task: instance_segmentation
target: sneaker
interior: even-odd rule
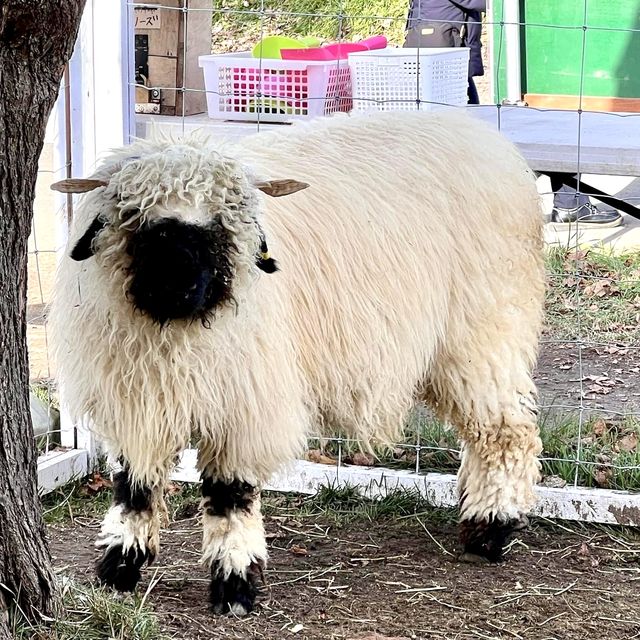
[[[608,228],[620,226],[623,221],[622,215],[617,210],[611,209],[599,209],[594,205],[590,203],[586,203],[578,207],[571,209],[565,209],[553,208],[551,215],[551,222],[556,228],[573,225],[577,223],[595,228]]]

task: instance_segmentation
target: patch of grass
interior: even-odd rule
[[[13,611],[11,620],[14,637],[20,640],[168,640],[168,636],[161,633],[157,617],[147,604],[147,597],[155,585],[153,580],[144,594],[117,595],[113,591],[89,585],[81,584],[62,577],[61,613],[53,619],[34,625],[28,622],[21,612]]]
[[[198,512],[199,506],[201,499],[201,485],[198,483],[171,483],[170,488],[166,495],[166,500],[169,516],[172,521],[181,520],[195,516]]]
[[[606,342],[623,343],[629,345],[637,343],[640,336],[640,252],[617,254],[607,249],[576,250],[565,247],[552,247],[547,251],[546,260],[548,283],[546,306],[547,331],[553,338],[571,340],[579,339]]]
[[[294,38],[308,36],[315,36],[325,41],[354,40],[384,33],[392,44],[403,43],[408,4],[405,0],[264,0],[264,14],[261,11],[263,0],[214,0],[212,26],[212,51],[219,52],[251,50],[263,35],[282,35]]]
[[[598,487],[634,491],[640,490],[640,453],[637,448],[640,437],[640,422],[632,418],[608,422],[600,418],[593,418],[585,421],[581,426],[574,416],[556,417],[547,421],[543,420],[540,429],[544,449],[542,467],[544,474],[558,476],[569,484],[576,482],[579,486]]]
[[[43,511],[45,522],[49,524],[71,521],[78,517],[87,518],[101,518],[111,505],[113,493],[108,474],[104,472],[97,472],[87,479],[76,480],[42,497]],[[170,483],[165,493],[165,497],[170,520],[181,520],[196,515],[201,496],[199,484],[183,483]]]
[[[45,522],[51,524],[69,521],[79,517],[90,518],[96,518],[105,513],[111,504],[112,496],[111,487],[106,485],[95,491],[88,487],[89,481],[84,479],[74,481],[56,489],[42,497],[42,505]]]
[[[271,517],[288,517],[300,519],[321,517],[338,526],[361,520],[369,522],[379,522],[388,519],[409,518],[413,516],[419,516],[425,521],[454,523],[457,517],[454,510],[434,507],[429,505],[423,496],[416,491],[400,488],[376,499],[365,497],[358,487],[332,483],[322,486],[314,496],[301,496],[297,494],[264,492],[263,509],[264,514]]]
[[[47,379],[40,380],[34,380],[30,385],[30,389],[38,399],[46,405],[54,408],[59,411],[60,407],[56,387],[54,381]]]
[[[581,486],[596,487],[635,491],[640,490],[640,421],[632,416],[618,421],[608,421],[593,416],[581,424],[575,414],[565,415],[548,412],[540,417],[539,426],[544,449],[542,456],[542,470],[544,476],[556,476],[568,484],[576,483]],[[320,461],[330,464],[337,460],[339,447],[344,464],[354,464],[372,465],[429,472],[456,473],[460,465],[459,452],[459,442],[455,430],[439,422],[419,408],[412,415],[408,423],[403,444],[391,450],[385,448],[376,451],[377,457],[357,457],[358,445],[355,441],[328,440],[321,443],[321,452],[326,457]]]
[[[42,435],[36,436],[34,440],[38,454],[39,455],[55,448],[60,444],[59,419],[59,413],[60,409],[55,382],[49,379],[33,380],[30,385],[30,390],[47,409],[53,424],[49,429],[56,429]]]

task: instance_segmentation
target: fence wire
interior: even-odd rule
[[[561,231],[546,227],[548,280],[547,319],[536,377],[540,392],[541,428],[544,445],[542,460],[545,477],[553,482],[623,489],[640,489],[640,369],[636,367],[640,313],[640,246],[633,245],[633,217],[624,215],[625,226],[600,232],[606,248],[585,247],[594,235],[589,226],[579,222]],[[272,59],[258,55],[253,80],[214,90],[206,86],[198,62],[199,55],[249,52],[262,38],[273,34],[295,37],[318,35],[326,42],[345,43],[380,34],[386,35],[390,46],[402,47],[408,20],[408,4],[371,0],[364,13],[355,11],[351,0],[328,0],[316,3],[288,0],[165,0],[157,2],[128,2],[131,37],[136,49],[127,81],[136,96],[136,111],[158,112],[136,114],[136,135],[146,137],[152,123],[181,134],[207,125],[222,135],[240,136],[274,125],[263,78],[275,76]],[[481,104],[471,109],[492,107],[496,126],[504,131],[517,109],[542,116],[572,112],[576,155],[562,171],[593,183],[585,170],[585,137],[591,136],[595,120],[587,119],[600,113],[585,90],[585,81],[604,71],[591,67],[589,35],[595,33],[627,38],[629,51],[640,46],[640,27],[593,25],[592,10],[599,0],[575,0],[577,19],[570,25],[521,18],[516,22],[503,20],[504,2],[497,0],[482,22],[485,78],[477,78]],[[560,34],[582,33],[573,63],[578,75],[574,109],[510,105],[505,100],[505,65],[509,63],[505,29],[517,27],[520,35],[531,29]],[[459,451],[455,433],[436,422],[425,407],[418,407],[409,420],[405,441],[382,453],[376,464],[420,471],[456,471]],[[409,53],[415,57],[412,94],[398,98],[357,94],[354,90],[338,97],[340,110],[356,103],[363,109],[427,109],[451,103],[429,97],[424,72],[424,48]],[[50,290],[49,265],[43,257],[57,250],[38,236],[36,215],[30,257],[30,308],[46,304]],[[336,436],[310,440],[311,453],[335,464],[337,477],[343,465],[374,461],[358,455],[358,442]],[[245,108],[242,120],[232,112],[212,120],[207,111],[228,99]],[[46,324],[42,313],[30,317],[30,349],[40,334],[46,353]],[[625,203],[640,203],[640,178],[630,175],[624,195]],[[308,117],[276,96],[279,121]],[[636,122],[640,132],[640,112],[606,112],[623,126]],[[539,190],[548,210],[556,192],[545,182],[544,171],[534,167],[540,173]],[[33,377],[52,377],[48,356],[38,370],[32,355]],[[327,93],[309,91],[304,98],[306,106],[327,101]],[[348,59],[327,62],[327,73],[349,69]],[[597,199],[601,192],[579,185],[575,193]],[[623,253],[606,249],[621,237],[628,243]],[[418,12],[413,19],[440,22]],[[246,106],[253,100],[252,118],[246,118]],[[533,63],[529,57],[523,67],[528,70]],[[640,111],[640,94],[633,107]]]
[[[638,348],[636,330],[603,326],[592,332],[593,316],[611,301],[609,293],[626,299],[637,291],[640,302],[639,272],[627,268],[626,275],[606,271],[606,257],[592,265],[590,256],[583,249],[585,226],[577,223],[547,248],[563,259],[559,269],[549,257],[550,318],[541,343],[541,361],[537,378],[567,372],[558,384],[574,386],[571,393],[554,393],[553,385],[541,385],[541,426],[545,448],[542,459],[545,474],[575,485],[583,484],[620,488],[638,488],[640,457],[637,452],[639,406],[631,394],[640,394],[640,385],[629,390],[626,403],[607,401],[624,373],[615,374],[617,360],[632,357]],[[388,10],[395,3],[371,3],[365,15],[348,11],[354,5],[347,0],[323,3],[316,12],[307,10],[311,3],[260,0],[240,2],[217,0],[207,6],[183,0],[178,2],[130,3],[131,11],[145,7],[166,15],[175,11],[211,22],[211,42],[189,40],[186,18],[182,20],[182,61],[194,55],[246,52],[267,35],[299,36],[322,32],[328,42],[349,42],[381,33],[388,35],[390,46],[402,46],[406,27],[424,20],[438,23],[419,11],[408,20],[408,2],[399,15],[375,11],[384,4]],[[576,54],[579,80],[575,126],[576,159],[565,171],[583,179],[583,149],[584,115],[589,112],[584,89],[585,78],[594,71],[586,68],[589,31],[608,32],[640,39],[640,28],[606,27],[589,24],[589,4],[595,0],[580,0],[577,24],[491,20],[491,15],[504,16],[502,2],[494,3],[493,12],[483,20],[484,61],[487,82],[480,85],[482,107],[493,103],[498,129],[502,129],[505,109],[513,109],[499,97],[504,94],[502,67],[508,54],[504,45],[506,27],[530,28],[581,32],[581,42]],[[406,441],[398,443],[393,451],[381,454],[380,465],[409,467],[417,471],[453,471],[457,468],[459,452],[455,435],[443,425],[438,425],[425,408],[418,408],[409,422]],[[184,132],[207,124],[238,136],[271,124],[269,114],[259,109],[249,121],[226,113],[217,117],[246,124],[233,129],[227,121],[208,119],[207,113],[187,115],[183,98],[182,111],[165,124]],[[421,71],[423,49],[416,49],[415,90],[410,99],[387,99],[357,94],[355,88],[346,98],[380,109],[425,108],[449,103],[426,98]],[[231,91],[213,90],[201,83],[189,85],[184,82],[187,72],[178,71],[178,81],[165,87],[152,83],[143,88],[206,95],[215,99],[266,100],[259,82],[248,89],[236,86]],[[324,457],[335,461],[337,476],[343,463],[360,463],[357,441],[336,437],[310,440],[310,446],[318,449]],[[272,60],[258,56],[256,76],[260,79],[273,64]],[[571,303],[566,312],[552,307],[558,296]],[[556,194],[540,181],[540,195],[549,198]],[[640,202],[640,190],[625,196],[626,203]],[[552,113],[560,109],[527,107],[539,114]],[[621,118],[640,118],[640,113],[610,113]],[[598,192],[577,188],[576,195],[598,196]],[[308,101],[325,101],[325,94],[309,95]],[[562,315],[561,327],[554,326],[554,312]],[[349,63],[340,60],[330,63],[339,68]],[[144,87],[131,77],[128,81],[139,89]],[[640,251],[631,247],[632,256]],[[607,339],[614,332],[616,340]]]

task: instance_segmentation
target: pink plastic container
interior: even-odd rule
[[[281,52],[282,59],[291,60],[325,61],[334,60],[347,60],[350,53],[378,49],[384,49],[387,45],[387,38],[384,36],[374,36],[355,43],[333,43],[320,47],[300,49],[282,49]]]

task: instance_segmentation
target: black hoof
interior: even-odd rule
[[[503,552],[508,539],[513,532],[526,527],[526,516],[504,522],[493,518],[489,520],[462,520],[460,524],[460,538],[463,545],[463,553],[458,557],[460,561],[476,563],[495,563],[500,562],[504,559]]]
[[[218,563],[214,563],[211,569],[212,577],[210,588],[210,600],[213,612],[217,614],[224,614],[229,613],[241,617],[246,615],[252,611],[258,591],[258,584],[262,574],[262,567],[257,563],[252,563],[247,570],[247,574],[245,578],[236,573],[231,573],[225,580],[222,575],[222,569]]]
[[[147,559],[152,560],[147,552],[143,552],[133,546],[124,555],[122,545],[116,545],[108,548],[97,562],[96,567],[97,576],[101,584],[109,586],[123,592],[130,592],[134,590],[141,577],[141,568]]]

